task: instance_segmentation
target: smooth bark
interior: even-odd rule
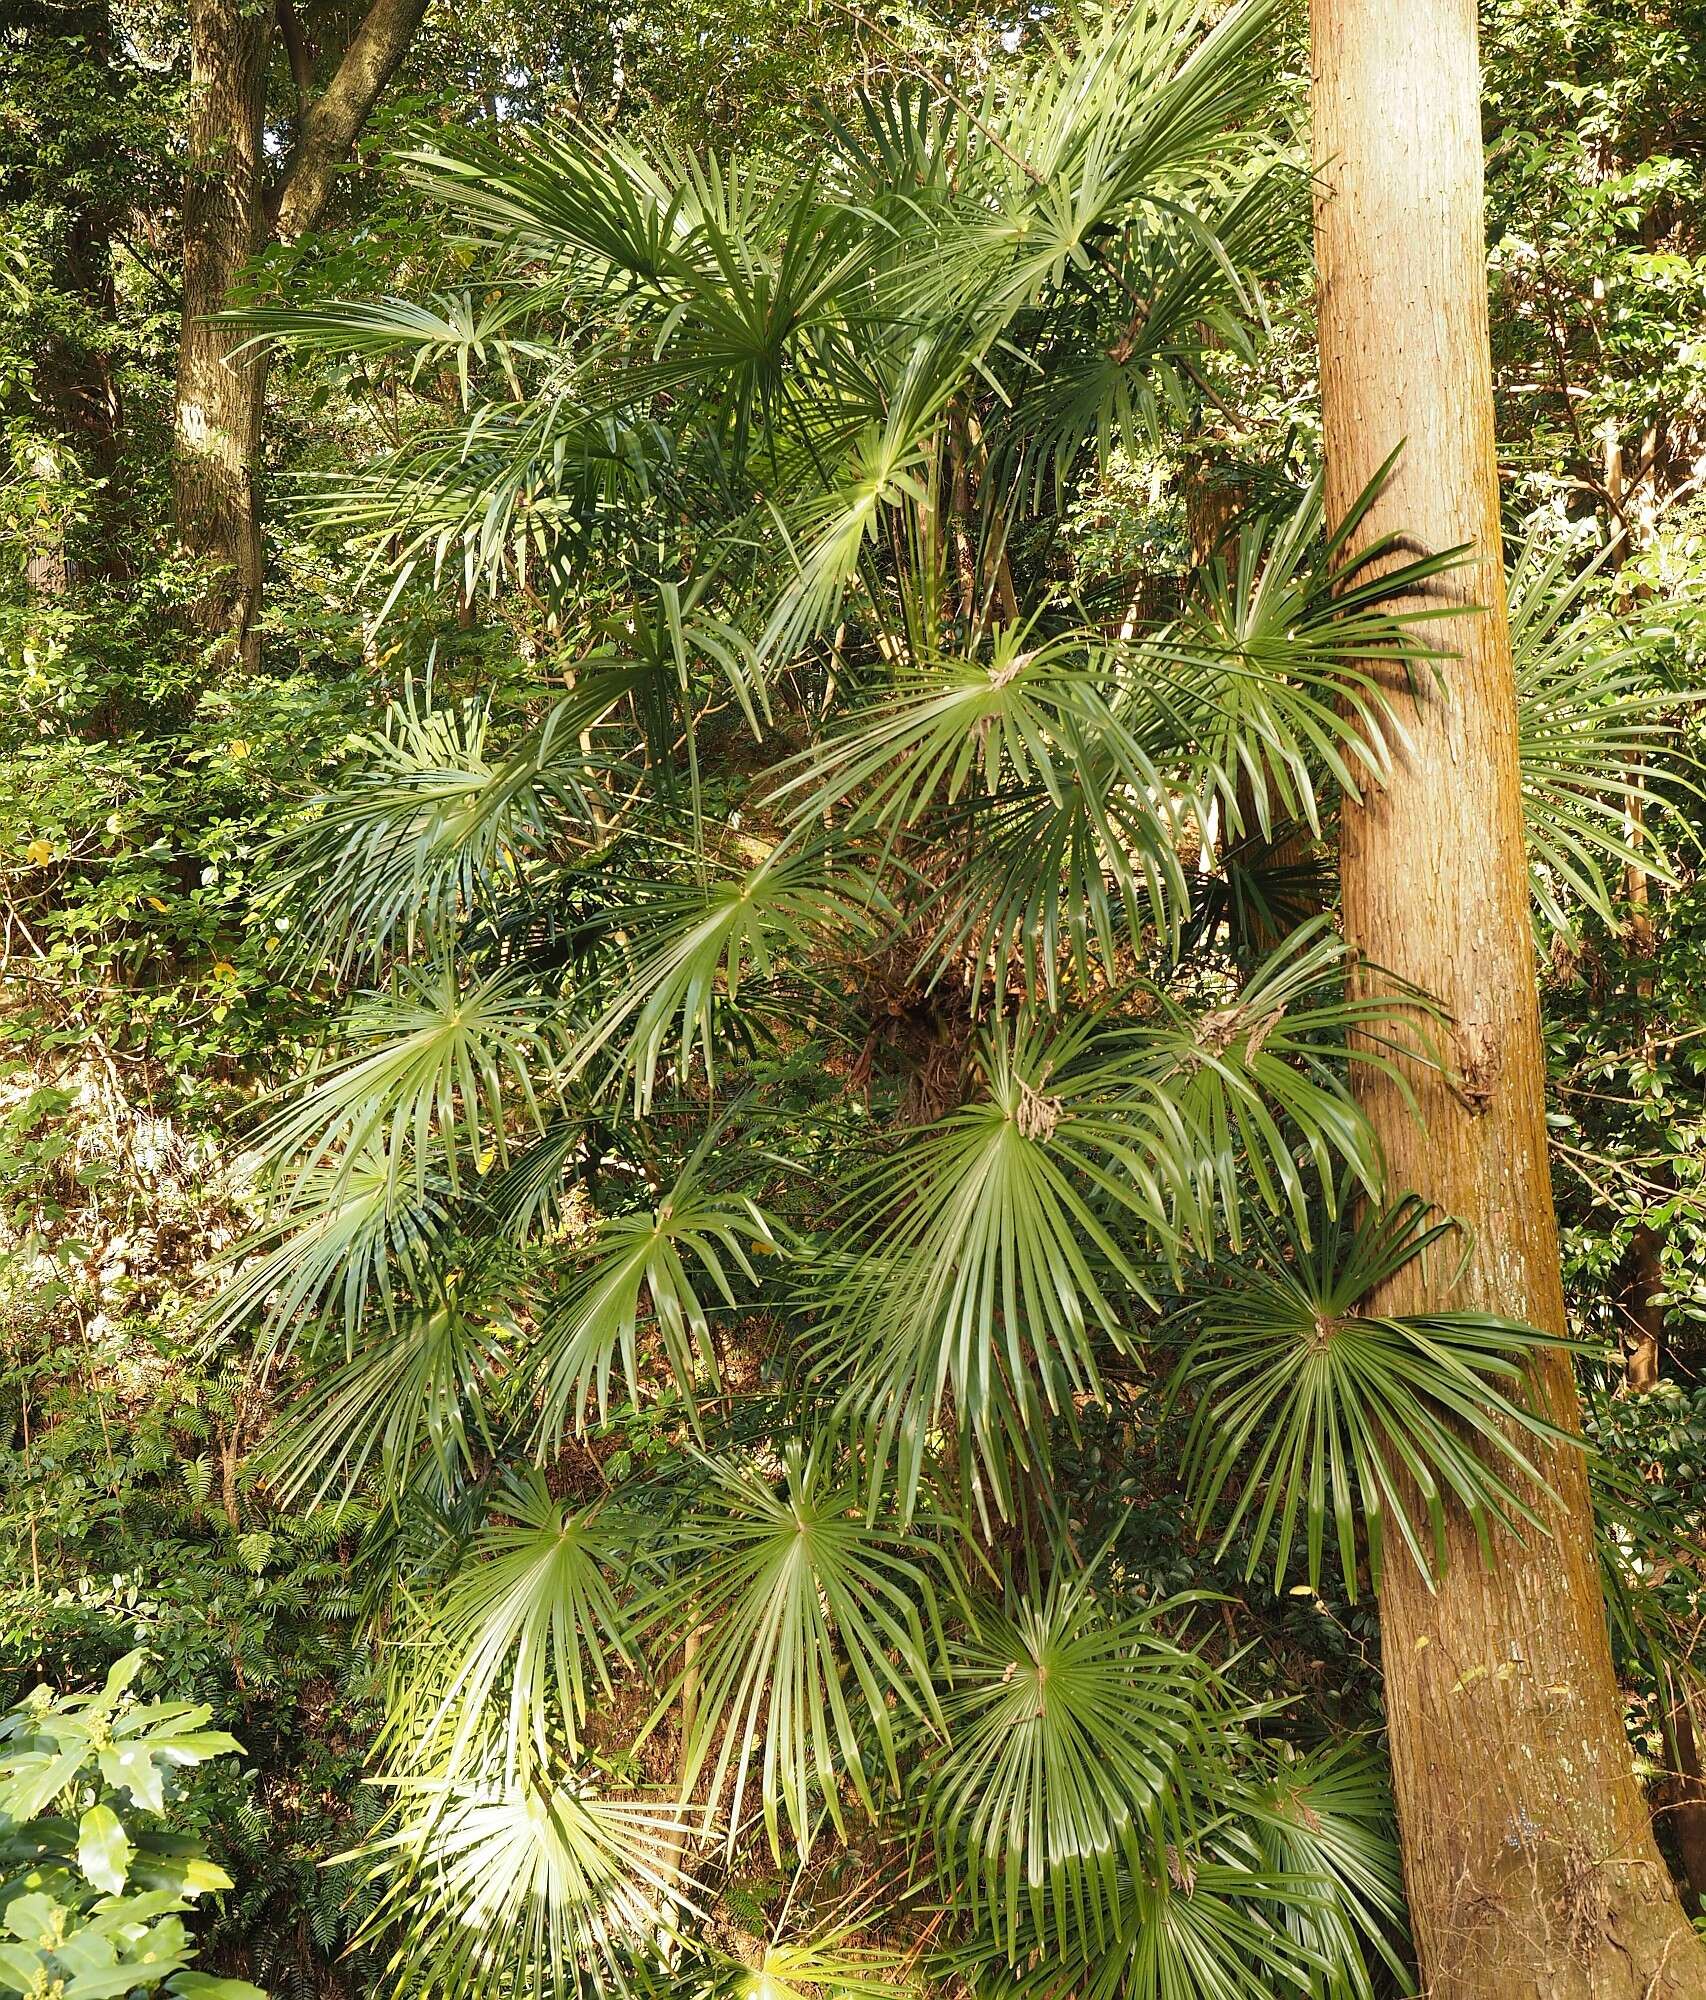
[[[1408,1266],[1374,1304],[1397,1314],[1425,1307],[1492,1311],[1562,1334],[1566,1325],[1543,1113],[1544,1069],[1524,858],[1515,694],[1504,593],[1487,319],[1476,0],[1312,0],[1321,362],[1330,516],[1340,519],[1395,445],[1405,449],[1365,528],[1433,551],[1468,542],[1476,560],[1436,586],[1464,609],[1435,635],[1454,650],[1440,691],[1396,692],[1414,736],[1387,786],[1342,813],[1346,936],[1367,967],[1383,967],[1430,990],[1451,1013],[1444,1071],[1412,1068],[1422,1124],[1390,1083],[1365,1077],[1364,1100],[1386,1149],[1390,1189],[1415,1189],[1462,1221],[1472,1258],[1458,1283],[1449,1258]],[[1487,1566],[1466,1520],[1453,1524],[1448,1572],[1435,1592],[1403,1561],[1390,1564],[1380,1603],[1387,1709],[1413,1928],[1429,2000],[1696,2000],[1706,1992],[1706,1960],[1657,1851],[1631,1766],[1597,1573],[1591,1504],[1581,1455],[1565,1449],[1552,1460],[1551,1539],[1502,1540]],[[1536,1366],[1529,1393],[1562,1427],[1579,1428],[1572,1362],[1559,1353]]]

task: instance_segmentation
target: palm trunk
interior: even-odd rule
[[[258,485],[265,378],[265,364],[255,352],[233,358],[244,336],[210,317],[227,308],[240,270],[265,240],[262,140],[266,71],[272,31],[272,13],[234,0],[191,0],[188,162],[184,206],[184,304],[177,380],[174,491],[179,537],[208,564],[212,573],[197,621],[207,633],[229,633],[246,661],[259,657],[255,625],[264,573]]]
[[[1389,1082],[1364,1078],[1364,1101],[1385,1147],[1392,1190],[1415,1189],[1463,1221],[1473,1262],[1454,1287],[1449,1259],[1403,1270],[1375,1303],[1379,1310],[1485,1309],[1562,1333],[1565,1317],[1543,1115],[1544,1064],[1528,912],[1514,682],[1505,609],[1487,315],[1475,0],[1312,0],[1322,391],[1331,516],[1339,520],[1389,452],[1405,446],[1366,532],[1397,531],[1432,549],[1470,542],[1478,560],[1440,585],[1465,613],[1434,632],[1457,653],[1444,671],[1449,694],[1399,695],[1414,735],[1387,788],[1342,811],[1346,937],[1363,961],[1417,981],[1451,1010],[1449,1073],[1414,1069],[1425,1132]],[[1413,1929],[1430,2000],[1690,2000],[1706,1992],[1706,1960],[1657,1851],[1631,1767],[1598,1579],[1591,1505],[1581,1458],[1566,1451],[1552,1464],[1551,1540],[1504,1541],[1486,1566],[1465,1520],[1453,1523],[1449,1570],[1435,1593],[1402,1561],[1389,1567],[1380,1605],[1388,1719]],[[1556,1422],[1575,1430],[1579,1407],[1570,1358],[1556,1354],[1536,1365],[1530,1393]]]

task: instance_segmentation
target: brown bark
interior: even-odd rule
[[[1669,1735],[1675,1747],[1677,1769],[1669,1784],[1666,1814],[1682,1863],[1691,1906],[1698,1912],[1706,1902],[1706,1777],[1703,1777],[1690,1690],[1667,1675]]]
[[[977,593],[981,601],[978,617],[978,633],[986,632],[997,616],[1007,624],[1018,620],[1019,608],[1007,552],[1007,521],[999,498],[988,491],[988,453],[976,415],[962,403],[956,403],[950,415],[951,456],[957,479],[966,480],[972,509],[983,510]]]
[[[1660,1378],[1665,1316],[1663,1304],[1663,1235],[1643,1220],[1632,1235],[1620,1303],[1626,1386],[1633,1394],[1652,1389]],[[1614,514],[1608,568],[1618,570],[1634,550],[1634,525],[1620,439],[1614,422],[1608,421],[1604,434],[1604,486]],[[1633,957],[1651,962],[1656,946],[1648,873],[1632,862],[1624,870],[1625,893],[1630,906],[1628,941]],[[1652,1058],[1650,1005],[1655,989],[1650,968],[1636,976],[1636,1000],[1643,1004],[1643,1032]],[[1632,791],[1627,805],[1631,829],[1638,833],[1644,820],[1641,797]],[[1650,430],[1636,485],[1651,477],[1655,451]]]
[[[1475,0],[1312,0],[1322,392],[1331,518],[1339,520],[1394,446],[1405,448],[1364,532],[1396,531],[1432,550],[1470,542],[1477,561],[1436,585],[1466,609],[1442,631],[1449,695],[1399,693],[1414,739],[1384,789],[1341,811],[1346,936],[1356,953],[1429,989],[1451,1012],[1449,1073],[1413,1068],[1425,1131],[1390,1082],[1365,1075],[1359,1087],[1386,1151],[1390,1190],[1415,1189],[1463,1221],[1473,1260],[1455,1287],[1448,1259],[1407,1267],[1374,1302],[1378,1310],[1485,1309],[1562,1333],[1565,1319],[1543,1116],[1543,1057],[1527,901],[1514,682],[1504,598],[1487,316]],[[1435,1592],[1402,1560],[1389,1566],[1380,1604],[1388,1720],[1413,1928],[1429,2000],[1690,2000],[1706,1993],[1706,1957],[1659,1857],[1630,1763],[1599,1585],[1585,1467],[1576,1452],[1554,1458],[1550,1539],[1503,1540],[1485,1565],[1466,1520],[1452,1523],[1449,1568]],[[1535,1366],[1530,1394],[1563,1427],[1579,1426],[1570,1358],[1557,1353]]]
[[[186,546],[208,563],[212,578],[197,621],[208,633],[229,633],[247,662],[258,660],[257,621],[265,575],[259,486],[267,364],[263,349],[245,347],[246,334],[214,317],[228,307],[242,269],[273,235],[291,241],[320,220],[340,167],[426,11],[429,0],[374,0],[321,97],[304,110],[298,143],[277,189],[266,187],[263,133],[274,15],[251,0],[190,0],[190,93],[184,221],[184,296],[177,384],[174,486],[178,530]],[[292,51],[292,76],[301,91],[303,51]]]
[[[1200,568],[1218,554],[1223,555],[1229,574],[1236,575],[1240,542],[1233,530],[1248,501],[1248,479],[1238,474],[1216,476],[1216,468],[1208,452],[1194,454],[1186,468],[1184,489],[1187,532],[1193,566]]]
[[[212,318],[228,305],[240,271],[264,242],[262,133],[272,20],[241,0],[191,0],[188,159],[184,204],[184,294],[176,394],[174,497],[179,537],[213,572],[197,621],[208,633],[230,631],[245,651],[252,651],[264,568],[257,494],[265,368],[258,355],[236,356],[243,335]]]
[[[1627,1259],[1621,1307],[1625,1386],[1632,1393],[1642,1393],[1655,1387],[1660,1379],[1664,1329],[1663,1286],[1663,1236],[1644,1221],[1632,1233]]]
[[[324,92],[309,109],[276,202],[274,227],[280,240],[289,242],[316,225],[329,199],[337,170],[348,157],[380,94],[396,68],[427,11],[429,0],[373,0]]]

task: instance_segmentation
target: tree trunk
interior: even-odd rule
[[[256,624],[264,573],[258,483],[266,366],[259,349],[237,357],[243,334],[212,319],[228,305],[239,272],[264,241],[263,104],[273,16],[240,0],[191,0],[188,162],[184,202],[184,293],[176,400],[174,491],[178,531],[186,546],[210,565],[212,574],[197,621],[208,634],[228,633],[248,663],[258,660]]]
[[[67,537],[66,509],[56,504],[56,488],[77,494],[88,482],[102,484],[95,514],[106,530],[113,497],[104,488],[116,470],[122,412],[117,380],[106,344],[116,313],[111,253],[113,201],[104,181],[92,193],[68,179],[63,195],[63,218],[53,248],[54,283],[83,310],[73,318],[93,330],[87,336],[58,325],[47,332],[38,355],[33,386],[35,411],[46,432],[31,447],[28,467],[44,490],[44,501],[32,526],[25,580],[33,597],[60,597],[77,579],[77,563]],[[110,99],[116,94],[112,75],[111,24],[107,0],[74,0],[46,19],[37,32],[53,37],[91,98]],[[103,571],[113,566],[117,538],[102,532],[96,562]]]
[[[1674,1744],[1677,1767],[1669,1782],[1666,1815],[1683,1867],[1690,1905],[1697,1913],[1706,1907],[1706,1778],[1703,1778],[1690,1689],[1686,1684],[1679,1686],[1666,1671],[1669,1734]]]
[[[1382,1292],[1378,1310],[1485,1309],[1562,1333],[1565,1319],[1543,1116],[1544,1069],[1524,863],[1515,694],[1504,598],[1487,316],[1475,0],[1312,0],[1322,392],[1331,518],[1340,519],[1394,446],[1405,447],[1365,532],[1397,531],[1430,550],[1470,542],[1479,560],[1437,584],[1465,613],[1433,633],[1457,652],[1444,671],[1449,693],[1400,694],[1414,737],[1386,788],[1342,809],[1345,928],[1359,956],[1428,988],[1451,1012],[1449,1075],[1414,1067],[1425,1132],[1390,1083],[1364,1077],[1364,1101],[1386,1150],[1390,1189],[1415,1189],[1463,1221],[1473,1262],[1455,1287],[1450,1258],[1409,1266]],[[1485,1566],[1466,1520],[1452,1523],[1449,1572],[1432,1592],[1403,1559],[1390,1564],[1380,1602],[1387,1708],[1413,1928],[1429,2000],[1695,2000],[1706,1991],[1706,1960],[1655,1847],[1625,1738],[1595,1560],[1591,1506],[1581,1457],[1564,1452],[1553,1463],[1552,1539],[1504,1540]],[[1554,1354],[1536,1366],[1530,1392],[1552,1418],[1573,1430],[1580,1416],[1570,1358]]]
[[[1643,1220],[1633,1233],[1625,1268],[1625,1280],[1620,1303],[1626,1386],[1634,1394],[1654,1388],[1660,1377],[1665,1319],[1663,1301],[1663,1235]],[[1624,870],[1625,895],[1631,907],[1627,935],[1631,957],[1649,962],[1635,980],[1636,1001],[1642,1008],[1642,1032],[1648,1064],[1653,1059],[1651,1007],[1655,985],[1650,966],[1656,947],[1649,879],[1645,869],[1632,862]],[[1604,486],[1612,508],[1611,543],[1607,567],[1615,573],[1633,551],[1634,537],[1622,449],[1615,422],[1609,419],[1604,430]],[[1643,826],[1643,801],[1632,791],[1626,807],[1631,844]],[[1657,443],[1644,452],[1637,482],[1651,479]],[[1662,1165],[1653,1177],[1669,1177]]]
[[[281,240],[288,242],[317,225],[330,197],[335,178],[426,13],[429,0],[373,0],[323,93],[303,116],[300,135],[277,200],[274,226]]]
[[[174,486],[179,535],[215,572],[198,620],[209,633],[229,632],[246,664],[259,664],[258,618],[264,578],[259,482],[267,370],[266,350],[247,346],[243,330],[217,324],[246,261],[275,236],[287,242],[318,224],[340,168],[425,14],[429,0],[373,0],[318,101],[306,105],[307,53],[293,14],[284,8],[293,80],[301,110],[299,140],[276,189],[267,189],[263,139],[274,8],[254,0],[190,0],[190,101],[184,221],[184,299],[178,376]]]

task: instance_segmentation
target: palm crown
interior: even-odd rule
[[[1219,1617],[1166,1594],[1105,1520],[1056,1496],[1060,1466],[1169,1379],[1199,1518],[1277,1584],[1435,1560],[1443,1508],[1527,1532],[1546,1427],[1521,1406],[1526,1330],[1483,1318],[1366,1319],[1367,1290],[1450,1231],[1383,1176],[1352,1073],[1431,1059],[1428,999],[1347,967],[1308,842],[1404,745],[1398,688],[1448,679],[1429,586],[1457,558],[1324,534],[1318,483],[1251,509],[1162,619],[1082,601],[1049,574],[1048,537],[1077,481],[1199,410],[1207,347],[1255,352],[1264,276],[1295,254],[1308,196],[1271,93],[1273,5],[1164,0],[1061,30],[1022,71],[969,96],[909,82],[824,123],[793,176],[588,131],[416,152],[406,167],[478,246],[480,284],[461,297],[258,314],[264,334],[379,357],[422,388],[420,421],[386,462],[311,497],[322,526],[367,542],[397,595],[420,573],[541,604],[570,683],[515,718],[414,679],[291,839],[277,905],[296,964],[362,986],[325,1059],[262,1130],[271,1204],[219,1304],[298,1364],[270,1475],[282,1496],[368,1494],[412,1530],[384,1762],[396,1809],[369,1852],[405,1991],[879,1992],[927,1976],[1074,1995],[1372,1994],[1403,1974],[1401,1903],[1375,1756],[1249,1697]],[[1644,709],[1642,648],[1608,638],[1557,566],[1528,556],[1517,596],[1538,921],[1605,898],[1635,767],[1664,748]],[[787,1890],[761,1906],[740,1884],[775,1865]]]

